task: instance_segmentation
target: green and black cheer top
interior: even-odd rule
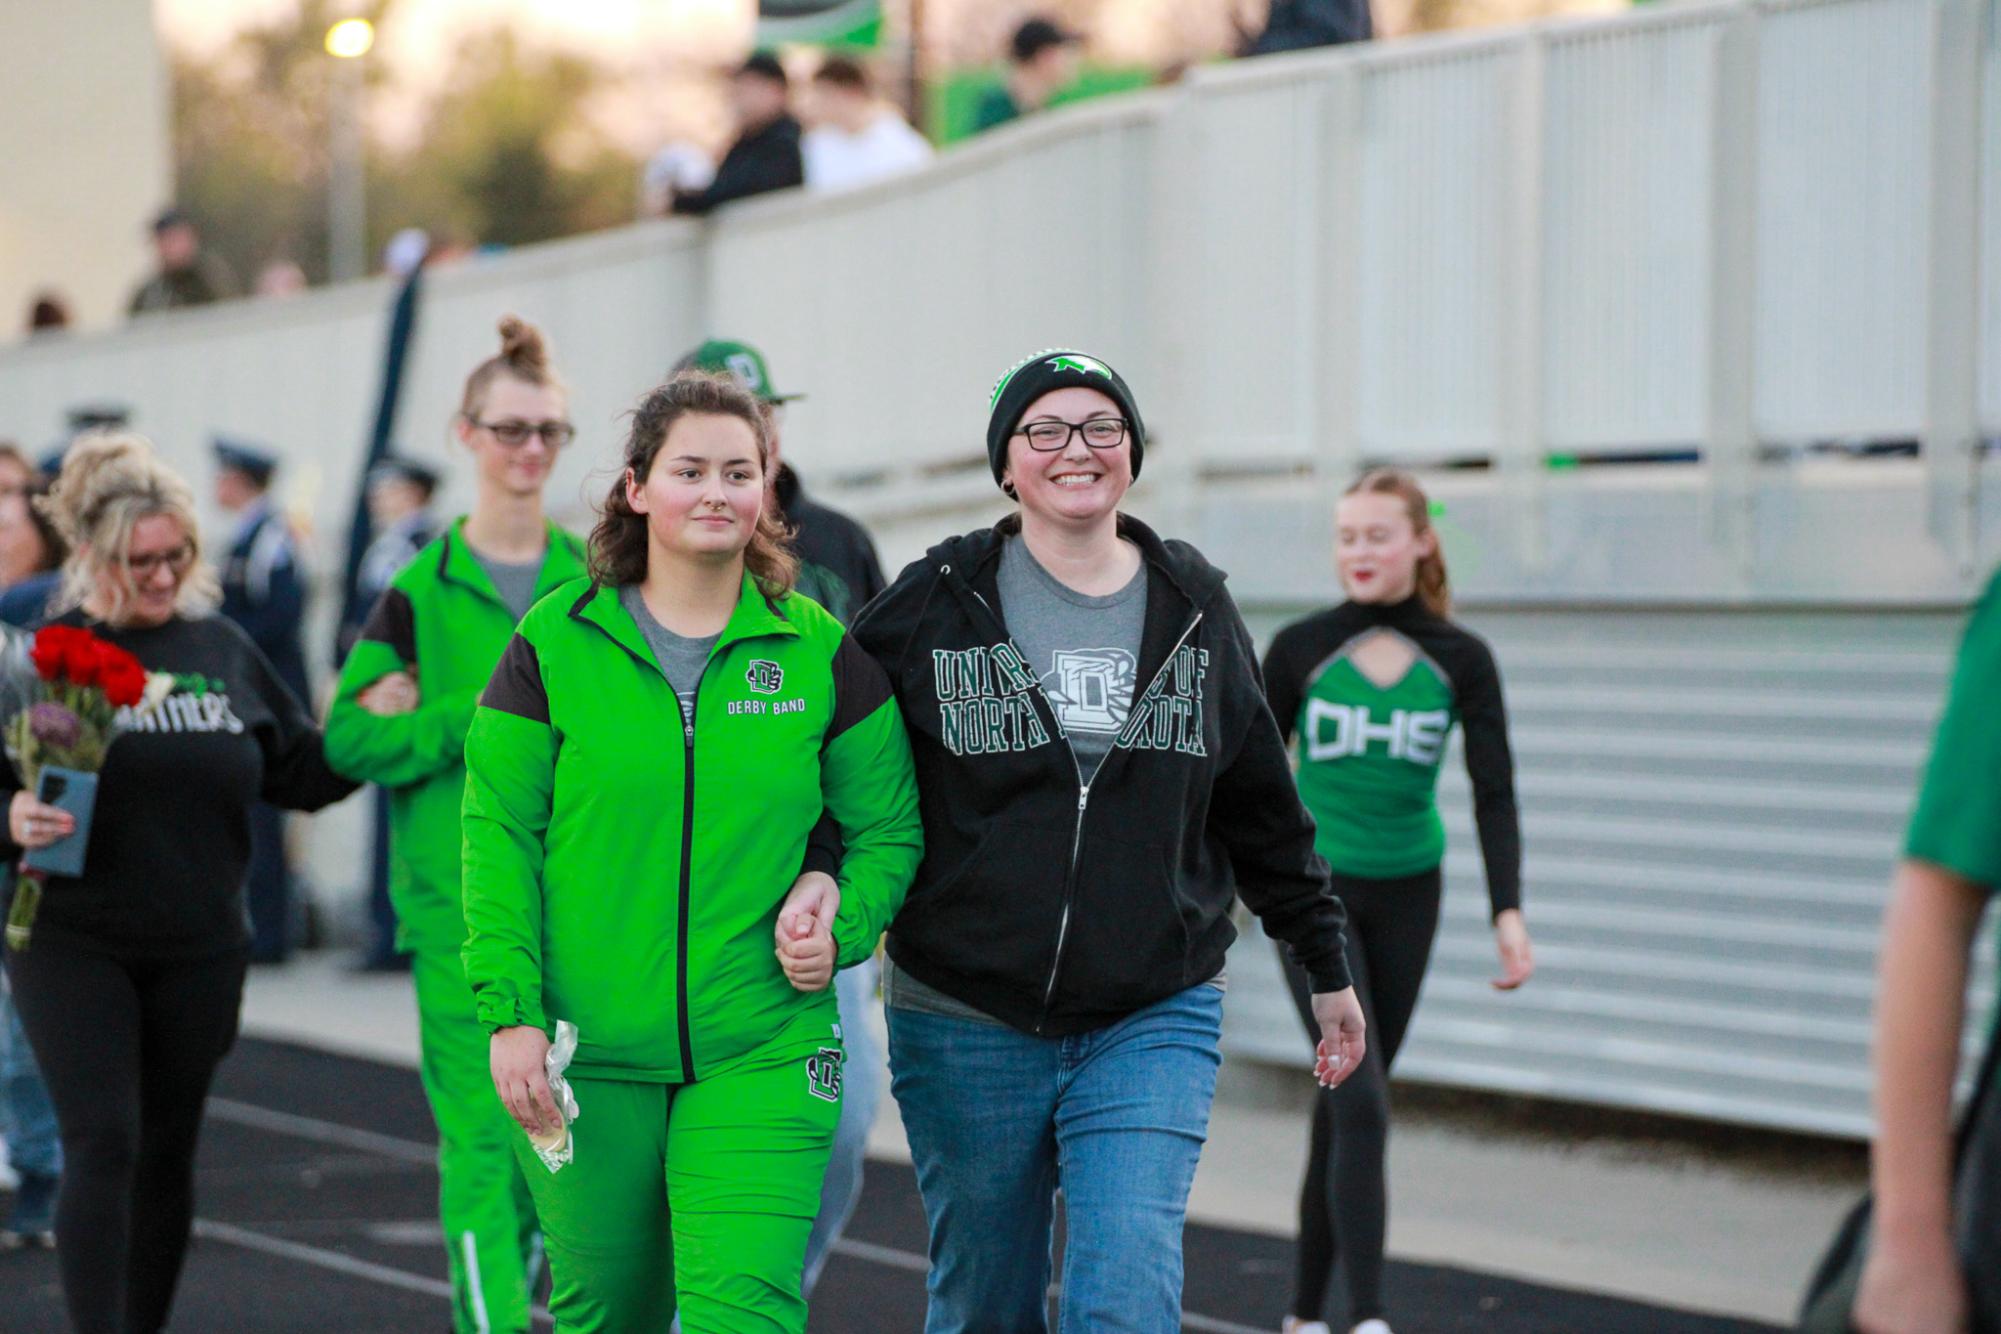
[[[1344,603],[1287,626],[1276,635],[1263,663],[1268,700],[1284,735],[1297,740],[1299,792],[1317,824],[1316,848],[1338,874],[1369,878],[1401,877],[1428,871],[1442,862],[1446,838],[1436,803],[1436,783],[1453,726],[1461,725],[1493,915],[1520,906],[1520,835],[1507,726],[1498,671],[1485,641],[1427,610],[1416,596],[1392,605]]]

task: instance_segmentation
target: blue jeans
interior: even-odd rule
[[[1204,984],[1183,991],[1098,1031],[1065,1038],[1038,1038],[1007,1028],[902,1008],[888,1011],[892,1086],[907,1132],[930,1229],[927,1334],[1044,1334],[1056,1191],[1063,1191],[1067,1241],[1063,1268],[1060,1331],[1176,1334],[1181,1324],[1182,1238],[1187,1199],[1206,1132],[1220,1058],[1221,992]]]
[[[820,1210],[810,1234],[805,1255],[802,1290],[809,1298],[836,1243],[853,1213],[861,1192],[867,1141],[881,1095],[880,1068],[882,1057],[868,1019],[881,971],[872,958],[838,973],[835,984],[844,1047],[842,1102],[829,1166],[823,1183]]]
[[[9,994],[0,989],[0,1133],[6,1138],[9,1160],[18,1173],[53,1178],[60,1176],[62,1161],[57,1122],[44,1082]]]

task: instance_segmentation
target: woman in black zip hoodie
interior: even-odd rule
[[[1358,1065],[1364,1022],[1345,966],[1342,916],[1261,688],[1251,640],[1218,572],[1187,544],[1165,541],[1116,509],[1141,464],[1144,431],[1129,389],[1104,362],[1076,351],[1048,351],[1014,366],[995,388],[987,439],[994,477],[1022,509],[993,528],[946,540],[912,565],[862,613],[853,634],[889,671],[914,745],[926,838],[926,858],[889,939],[885,983],[894,1092],[908,1133],[930,1226],[929,1331],[1044,1331],[1055,1189],[1064,1190],[1066,1237],[1061,1329],[1179,1330],[1182,1224],[1218,1069],[1221,995],[1232,900],[1240,895],[1311,977],[1322,1035],[1316,1074],[1330,1086]]]

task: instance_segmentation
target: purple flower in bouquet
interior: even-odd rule
[[[29,712],[29,728],[32,734],[45,748],[66,750],[76,746],[80,738],[82,724],[76,713],[64,705],[51,701],[43,701],[32,706]]]

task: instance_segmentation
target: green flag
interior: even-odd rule
[[[880,0],[759,0],[756,44],[761,47],[789,44],[804,44],[843,49],[873,49],[882,43],[883,24]]]

